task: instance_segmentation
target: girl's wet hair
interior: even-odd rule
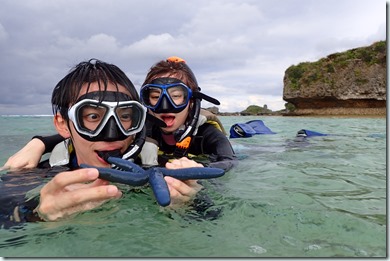
[[[151,67],[144,81],[143,85],[151,83],[155,79],[160,77],[160,76],[176,78],[180,80],[184,83],[189,87],[190,87],[192,91],[200,91],[195,75],[183,59],[176,57],[171,57],[166,60],[162,60]]]
[[[68,119],[68,115],[67,113],[70,106],[75,103],[84,84],[87,84],[87,94],[89,91],[90,85],[95,82],[97,82],[99,86],[99,90],[103,92],[99,99],[100,101],[104,100],[104,94],[109,83],[114,84],[118,92],[119,90],[119,85],[125,87],[129,92],[132,99],[136,101],[140,101],[138,93],[133,84],[123,71],[116,66],[96,59],[91,59],[80,63],[70,70],[70,71],[63,79],[58,82],[53,91],[52,96],[52,109],[54,114],[59,112],[64,119]]]

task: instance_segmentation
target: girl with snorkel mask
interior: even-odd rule
[[[178,57],[173,56],[159,62],[150,68],[140,92],[141,102],[149,109],[149,113],[165,122],[166,127],[160,127],[150,124],[147,125],[147,140],[141,152],[141,156],[143,164],[148,165],[163,165],[172,158],[187,157],[191,157],[203,155],[202,163],[207,166],[218,167],[228,171],[235,163],[235,155],[221,123],[215,115],[205,110],[201,109],[201,100],[203,99],[219,106],[219,101],[200,92],[200,88],[193,72],[184,60]]]

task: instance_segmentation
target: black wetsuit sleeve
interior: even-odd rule
[[[40,140],[44,143],[45,147],[45,150],[43,154],[50,152],[52,152],[52,151],[57,144],[65,140],[61,135],[57,134],[49,136],[35,136],[32,138],[36,138]]]
[[[230,169],[237,164],[237,160],[233,149],[228,139],[221,131],[217,129],[211,124],[206,123],[199,127],[198,132],[195,137],[194,143],[192,145],[197,150],[195,154],[204,154],[209,155],[211,162],[207,165],[210,167],[215,167],[224,169],[226,171]]]
[[[9,228],[22,223],[27,222],[39,221],[40,219],[34,211],[34,210],[39,204],[38,192],[37,188],[47,182],[47,179],[53,177],[56,173],[52,172],[48,173],[51,169],[36,169],[32,170],[23,170],[12,172],[8,172],[4,174],[0,175],[0,228]],[[36,190],[34,193],[27,196],[28,191]]]

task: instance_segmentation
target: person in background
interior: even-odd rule
[[[65,141],[61,142],[55,147],[47,163],[52,167],[58,166],[67,168],[67,170],[58,173],[40,189],[40,197],[36,202],[21,210],[17,206],[9,218],[15,220],[23,221],[36,220],[53,221],[68,217],[74,214],[95,208],[109,200],[121,198],[122,193],[117,186],[98,178],[98,170],[94,168],[79,168],[80,164],[86,164],[98,167],[110,168],[110,164],[105,161],[103,155],[113,152],[120,153],[122,157],[131,160],[137,158],[144,141],[146,114],[146,108],[139,103],[139,96],[131,81],[118,67],[92,58],[75,66],[55,87],[52,94],[52,104],[54,116],[54,125],[58,133]],[[186,183],[181,181],[179,185],[172,186],[168,183],[168,187],[175,202],[190,200],[200,189],[199,185],[193,180]],[[166,167],[176,169],[187,167],[199,167],[203,165],[187,159],[178,159]],[[46,163],[41,167],[48,167]]]

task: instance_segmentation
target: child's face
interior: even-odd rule
[[[71,136],[74,148],[77,156],[78,164],[87,164],[99,167],[109,167],[110,165],[103,159],[99,156],[97,152],[102,151],[120,150],[123,154],[129,146],[130,146],[134,139],[134,135],[132,135],[127,138],[123,140],[113,141],[108,142],[106,141],[89,141],[80,136],[76,130],[74,126],[72,121],[69,122]],[[90,84],[88,92],[99,91],[99,87],[97,82]],[[117,91],[115,85],[109,83],[107,87],[107,91]],[[122,86],[118,85],[119,92],[126,93],[124,94],[130,95],[130,93]],[[87,84],[82,87],[82,88],[79,94],[79,97],[87,92]]]

